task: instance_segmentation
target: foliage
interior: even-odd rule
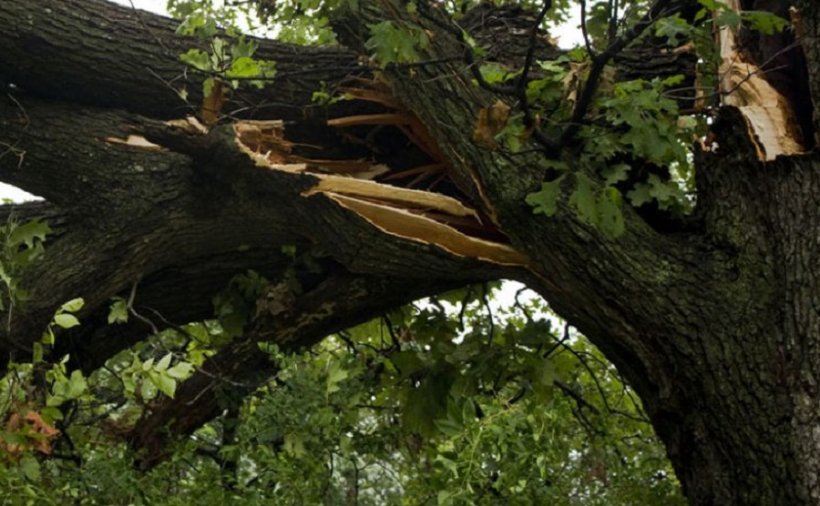
[[[159,392],[172,395],[157,374],[180,380],[192,371],[188,332],[222,333],[217,322],[188,325],[185,333],[167,331],[109,361],[106,367],[85,378],[79,371],[68,371],[65,357],[52,368],[53,396],[64,409],[59,435],[51,436],[47,453],[71,455],[71,459],[55,459],[34,448],[0,467],[0,481],[16,500],[43,503],[70,501],[79,504],[214,504],[228,500],[255,504],[607,504],[683,504],[677,485],[637,401],[609,364],[579,335],[560,323],[540,300],[518,292],[509,306],[487,305],[493,293],[487,287],[473,286],[396,310],[381,318],[338,334],[311,350],[287,355],[272,345],[265,346],[279,372],[250,398],[170,450],[172,458],[147,474],[132,467],[136,458],[119,436]],[[246,274],[232,284],[236,297],[254,276]],[[80,308],[74,301],[57,312]],[[16,380],[20,391],[34,391]]]
[[[217,8],[212,3],[192,0],[169,0],[168,9],[182,20],[177,30],[179,34],[193,37],[207,42],[207,51],[200,48],[192,48],[179,56],[180,60],[196,71],[204,73],[210,77],[204,79],[202,93],[206,103],[212,109],[211,114],[218,113],[224,95],[223,84],[227,84],[231,90],[237,90],[243,82],[260,89],[276,75],[275,62],[256,58],[257,42],[243,34],[239,28],[240,18],[238,11],[224,6]],[[183,100],[187,100],[188,90],[183,88],[177,91]],[[252,23],[252,17],[246,13],[244,20],[246,25]],[[209,124],[215,122],[206,118]]]
[[[13,307],[28,298],[28,293],[19,284],[23,271],[43,255],[43,244],[47,237],[52,231],[46,222],[36,219],[21,223],[11,215],[7,222],[0,227],[0,285],[3,289],[0,293],[0,311],[7,311],[8,319],[12,317]]]
[[[390,21],[384,21],[370,26],[371,36],[364,46],[374,51],[374,58],[382,68],[392,63],[417,63],[421,58],[418,51],[422,51],[429,46],[429,38],[422,30],[411,27],[401,27]]]

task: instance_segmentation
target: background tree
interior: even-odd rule
[[[231,406],[215,387],[241,399],[275,374],[269,349],[295,350],[423,296],[498,278],[517,279],[545,297],[552,309],[589,337],[636,391],[692,504],[816,504],[819,496],[815,341],[820,337],[818,161],[812,151],[817,117],[818,6],[796,1],[789,35],[775,34],[782,21],[737,2],[589,2],[582,16],[587,46],[562,55],[537,28],[565,12],[567,2],[547,2],[525,9],[380,1],[315,5],[258,3],[263,16],[324,15],[342,46],[311,47],[242,38],[232,27],[224,32],[193,3],[176,2],[186,20],[179,36],[169,20],[96,1],[31,2],[12,0],[0,4],[0,76],[6,89],[0,116],[3,131],[0,179],[44,197],[45,202],[11,208],[4,272],[24,266],[20,279],[6,275],[8,316],[1,349],[39,389],[25,395],[14,413],[28,421],[30,446],[51,440],[50,424],[88,393],[86,376],[104,366],[131,380],[121,388],[144,406],[124,428],[146,467],[167,455],[169,436],[190,433]],[[181,333],[188,355],[168,353],[161,341],[129,366],[119,353],[162,331]],[[790,84],[768,82],[768,66],[786,52],[797,69]],[[211,297],[247,268],[261,273],[237,279],[217,301],[218,329],[179,325],[212,317]],[[411,385],[419,391],[436,376],[427,374]],[[317,38],[330,41],[329,31],[314,27]],[[45,236],[50,246],[42,259],[39,245]],[[722,26],[714,45],[711,24]],[[445,378],[446,394],[457,383]]]

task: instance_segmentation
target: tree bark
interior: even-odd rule
[[[816,152],[760,161],[740,112],[726,107],[713,125],[717,150],[697,150],[697,223],[685,230],[657,231],[625,207],[626,233],[615,240],[580,220],[564,198],[555,217],[534,216],[523,199],[538,188],[548,167],[542,150],[513,154],[478,146],[471,135],[480,112],[499,98],[474,86],[464,63],[453,58],[464,50],[440,12],[420,4],[417,17],[387,0],[359,1],[357,10],[334,13],[348,29],[347,49],[308,49],[263,41],[260,52],[277,62],[278,77],[265,91],[234,95],[221,124],[204,133],[169,120],[196,111],[200,76],[186,75],[191,104],[184,104],[175,92],[183,69],[175,57],[196,42],[173,36],[171,21],[94,1],[4,1],[0,13],[0,81],[15,85],[0,102],[0,179],[45,197],[48,203],[22,207],[20,214],[44,213],[57,231],[47,244],[48,257],[26,275],[35,299],[14,317],[0,347],[4,355],[24,358],[55,308],[67,299],[83,295],[88,307],[80,329],[60,338],[60,349],[88,371],[144,335],[147,329],[103,325],[109,298],[137,288],[137,302],[178,323],[208,317],[210,298],[233,273],[256,267],[276,281],[289,265],[280,246],[293,245],[322,259],[323,271],[318,279],[305,279],[306,293],[286,301],[284,312],[258,316],[241,339],[219,354],[180,389],[177,399],[155,406],[132,435],[134,444],[148,449],[147,463],[159,456],[165,426],[182,435],[221,410],[206,392],[224,383],[251,389],[271,373],[256,346],[261,339],[299,347],[409,300],[466,283],[501,278],[520,279],[544,296],[554,309],[598,345],[640,395],[692,505],[820,505],[820,395],[816,373],[820,368],[820,161]],[[403,119],[402,128],[383,127],[402,146],[376,160],[396,172],[402,159],[445,165],[449,195],[426,191],[411,192],[375,182],[356,186],[328,170],[296,171],[296,158],[351,160],[369,155],[324,120],[386,110]],[[425,57],[440,63],[383,71],[394,107],[356,99],[323,109],[309,102],[322,80],[335,86],[370,73],[360,62],[366,25],[384,20],[386,15],[422,26],[432,37]],[[807,61],[815,126],[820,125],[820,7],[808,0],[800,2],[798,33]],[[277,165],[264,155],[263,142],[284,141],[321,146],[317,152],[296,147]],[[131,135],[141,135],[160,149],[117,143]],[[285,121],[264,131],[246,118]],[[430,202],[435,214],[412,206],[412,200]],[[411,125],[417,142],[406,148]],[[647,65],[634,58],[633,73]],[[677,65],[659,55],[659,66]],[[259,137],[256,145],[242,131]]]
[[[662,235],[647,228],[635,215],[627,215],[627,234],[615,241],[577,222],[572,211],[563,208],[553,220],[533,219],[523,197],[536,189],[546,168],[540,156],[509,156],[477,147],[461,125],[474,123],[480,109],[495,100],[457,77],[464,70],[455,67],[418,70],[413,79],[395,72],[391,82],[395,95],[419,117],[436,138],[448,138],[445,150],[454,171],[472,172],[500,225],[516,248],[530,256],[539,275],[533,285],[553,306],[602,349],[637,389],[660,437],[664,440],[686,493],[693,504],[819,504],[815,450],[817,400],[810,349],[820,336],[818,271],[820,267],[820,208],[817,197],[820,166],[816,154],[781,158],[768,164],[759,161],[741,116],[728,108],[715,129],[719,150],[698,156],[698,203],[703,222],[696,232]],[[441,21],[421,25],[434,32],[430,58],[448,53],[456,42],[439,28]],[[363,8],[344,20],[367,18],[373,23],[385,10]],[[804,5],[803,16],[817,20],[817,7]],[[807,47],[807,55],[816,54],[817,47]]]

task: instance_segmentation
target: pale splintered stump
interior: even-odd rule
[[[738,108],[747,124],[748,133],[756,149],[759,159],[769,161],[780,155],[792,155],[804,152],[799,124],[791,104],[766,78],[766,62],[753,62],[748,54],[738,47],[738,29],[723,25],[719,30],[718,39],[721,57],[719,89],[722,105]],[[728,0],[727,5],[737,11],[741,11],[740,0]]]

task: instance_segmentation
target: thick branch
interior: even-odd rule
[[[238,271],[260,263],[260,254],[288,245],[311,248],[357,272],[422,279],[433,276],[443,280],[464,281],[512,276],[520,255],[506,245],[475,239],[433,219],[403,209],[412,199],[427,199],[427,206],[441,205],[440,213],[469,213],[469,209],[448,197],[397,189],[366,181],[290,171],[264,162],[238,139],[249,131],[226,127],[204,134],[122,113],[47,104],[29,98],[23,101],[29,123],[15,122],[16,110],[4,108],[0,114],[12,111],[4,132],[18,139],[16,145],[26,153],[22,164],[11,158],[0,159],[1,176],[68,208],[63,233],[48,244],[47,259],[31,269],[24,281],[34,296],[28,305],[13,317],[12,331],[19,348],[30,348],[59,304],[78,295],[86,299],[88,315],[100,311],[93,321],[104,322],[102,315],[111,296],[124,293],[139,279],[167,285],[172,274],[179,285],[206,288],[225,278],[227,269],[217,269],[204,285],[197,285],[196,276],[233,254],[236,259],[225,265]],[[168,147],[158,150],[113,143],[108,138],[125,136],[139,131]],[[79,363],[97,364],[106,357],[97,351],[110,348],[87,344],[94,358],[75,355]],[[206,307],[212,291],[193,293],[201,302],[176,298],[174,304],[187,303],[196,308]],[[161,290],[142,303],[168,312]],[[482,247],[490,257],[498,251],[510,264],[482,260]],[[425,226],[435,233],[426,238]],[[120,341],[113,349],[133,341]]]
[[[4,49],[0,57],[0,80],[41,96],[81,103],[120,108],[158,118],[181,117],[198,112],[202,99],[202,81],[208,76],[187,70],[177,56],[194,47],[204,48],[201,41],[175,35],[176,21],[143,11],[138,11],[101,0],[47,0],[33,3],[25,0],[4,0],[0,5],[0,45]],[[305,118],[304,106],[311,104],[311,96],[324,82],[331,90],[342,79],[362,73],[354,53],[341,49],[300,47],[268,41],[262,41],[255,57],[276,61],[278,76],[275,82],[276,93],[247,91],[237,93],[224,109],[225,114],[235,110],[241,116],[288,118]],[[189,93],[187,103],[177,93],[184,89]],[[322,116],[323,110],[317,106],[316,113]]]
[[[667,374],[676,367],[665,360],[670,344],[686,333],[684,301],[701,301],[710,294],[709,286],[726,280],[729,267],[723,254],[708,254],[697,249],[698,237],[667,237],[653,231],[629,208],[625,206],[626,233],[618,239],[609,238],[600,230],[583,222],[565,200],[560,201],[558,214],[553,218],[534,217],[524,198],[539,188],[543,175],[548,172],[548,162],[538,153],[525,150],[518,154],[480,148],[471,137],[472,129],[464,126],[476,124],[480,109],[487,107],[498,99],[472,85],[459,64],[447,64],[434,69],[415,69],[412,77],[396,68],[390,75],[393,92],[430,130],[434,138],[448,140],[440,147],[460,179],[475,182],[484,198],[485,212],[494,218],[516,247],[530,256],[536,280],[533,285],[550,301],[551,305],[597,343],[636,386],[651,410],[659,392],[672,387],[675,379]],[[401,21],[419,24],[431,33],[431,48],[424,56],[433,60],[460,48],[459,40],[444,28],[446,21],[430,22],[409,18]],[[349,23],[375,23],[388,12],[395,16],[405,12],[398,6],[386,7],[386,1],[363,3],[356,13],[340,14]],[[724,302],[714,299],[716,307]],[[439,15],[431,9],[430,16]]]
[[[424,282],[407,279],[392,279],[343,273],[329,276],[326,280],[312,290],[300,296],[285,297],[275,284],[268,293],[277,298],[271,306],[277,308],[271,312],[261,311],[248,333],[226,347],[206,363],[203,368],[179,388],[173,400],[168,399],[148,411],[130,436],[132,445],[144,451],[142,461],[144,466],[152,466],[165,456],[165,442],[169,437],[188,434],[219,414],[232,402],[237,402],[270,379],[276,371],[267,354],[259,350],[259,342],[274,343],[284,350],[293,350],[311,345],[329,334],[369,320],[390,309],[426,295],[431,295],[453,286],[434,279]]]

